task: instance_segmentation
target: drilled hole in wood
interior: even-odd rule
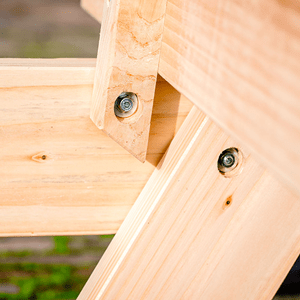
[[[122,92],[115,101],[114,107],[114,111],[115,115],[119,118],[127,118],[131,116],[137,111],[138,107],[138,99],[137,95],[131,92]]]
[[[218,161],[218,169],[220,173],[226,177],[231,177],[240,173],[242,164],[242,158],[243,158],[242,154],[240,150],[234,147],[230,148],[228,148],[222,152],[219,156]]]
[[[131,93],[132,94],[133,96],[133,100],[137,102],[135,103],[137,104],[133,103],[134,105],[131,112],[128,114],[120,114],[120,110],[119,108],[120,104],[118,103],[123,96],[124,93],[122,93],[115,101],[114,109],[115,115],[118,121],[125,124],[133,124],[139,120],[143,112],[143,105],[142,101],[139,100],[138,95]],[[127,94],[131,94],[129,93],[125,93]],[[122,95],[122,97],[120,97],[121,95]],[[135,106],[136,104],[136,108]]]

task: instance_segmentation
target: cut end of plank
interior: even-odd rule
[[[143,131],[138,134],[134,133],[134,128],[131,127],[131,124],[123,124],[119,122],[110,126],[103,126],[102,131],[105,133],[127,151],[136,158],[143,163],[146,161],[149,133],[150,126]]]
[[[103,130],[106,134],[132,155],[141,162],[144,163],[145,163],[147,154],[147,143],[145,148],[144,150],[140,148],[136,149],[136,147],[132,147],[132,141],[126,140],[117,140],[113,137],[115,136],[110,135],[107,131]]]

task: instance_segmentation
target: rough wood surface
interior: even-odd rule
[[[96,128],[89,116],[93,77],[89,75],[95,71],[95,59],[94,67],[86,72],[78,73],[77,68],[71,68],[76,76],[69,70],[70,78],[81,77],[76,79],[89,84],[64,86],[62,81],[58,81],[59,86],[38,86],[42,83],[36,79],[34,87],[18,87],[0,88],[0,226],[0,236],[32,235],[103,234],[115,233],[130,209],[191,107],[190,103],[166,82],[160,80],[157,87],[154,105],[147,160],[145,164],[141,163],[116,143]],[[14,70],[15,85],[24,84],[21,80],[36,67],[30,63],[22,61],[20,70]],[[49,77],[40,80],[54,83],[61,73],[65,73],[64,68],[54,71],[52,67],[43,69],[42,74]],[[0,66],[0,77],[4,78],[5,71]],[[65,83],[69,84],[73,81],[66,79]],[[25,68],[29,63],[30,69]]]
[[[134,1],[128,0],[104,1],[104,13],[98,53],[98,58],[91,109],[91,118],[95,124],[128,151],[141,161],[145,162],[148,141],[154,94],[157,76],[163,26],[166,7],[166,0],[153,0],[149,1],[139,0]],[[126,118],[117,118],[114,111],[114,104],[119,95],[124,92],[132,92],[138,97],[138,107],[134,115]]]
[[[300,10],[300,1],[257,0],[253,1],[217,0],[208,1],[200,0],[168,0],[159,71],[159,73],[177,89],[191,100],[227,132],[250,150],[253,155],[280,179],[287,183],[300,196],[300,173],[298,172],[300,163],[300,59],[300,28],[299,24]],[[104,0],[85,0],[91,3]],[[96,12],[88,10],[96,18]]]
[[[220,174],[217,168],[218,155],[228,147],[241,148],[200,112],[193,109],[176,136],[161,163],[153,174],[81,293],[78,300],[97,299],[195,299],[212,300],[271,299],[300,252],[300,225],[299,221],[300,201],[285,189],[254,161],[251,156],[244,152],[240,172],[233,177],[227,178]]]

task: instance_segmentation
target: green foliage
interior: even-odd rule
[[[100,239],[111,240],[112,240],[115,235],[113,234],[111,235],[102,235],[101,234]]]
[[[52,237],[54,244],[52,249],[39,251],[33,250],[30,251],[0,252],[0,259],[1,263],[0,274],[1,281],[0,288],[0,300],[28,300],[69,299],[67,300],[76,299],[88,278],[93,270],[101,252],[103,253],[105,249],[110,242],[114,235],[108,235],[93,239],[85,238],[78,244],[74,243],[74,237],[66,237],[64,236]],[[71,255],[78,258],[79,264],[69,265],[54,262],[61,261],[62,254],[67,259],[67,255]],[[97,260],[93,262],[83,261],[79,260],[84,250],[97,255]],[[1,294],[1,288],[6,287],[10,288],[10,293],[3,289]],[[37,263],[35,258],[38,256],[43,263]]]
[[[80,268],[64,265],[49,265],[29,263],[30,264],[24,263],[22,264],[18,264],[14,266],[9,264],[2,266],[2,272],[6,272],[9,274],[13,269],[17,270],[23,274],[23,276],[19,276],[11,277],[5,284],[12,284],[19,287],[19,292],[16,294],[0,294],[0,300],[20,300],[27,299],[34,300],[63,299],[76,299],[87,278],[80,275],[78,271]]]
[[[23,251],[13,252],[9,251],[1,252],[0,254],[0,258],[15,257],[23,257],[30,256],[32,253],[29,251],[25,250]]]
[[[69,245],[68,247],[69,241],[69,237],[65,236],[57,236],[53,237],[53,238],[55,246],[54,251],[59,254],[69,254],[70,252]]]

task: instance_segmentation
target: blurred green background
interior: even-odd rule
[[[0,238],[0,300],[13,299],[21,300],[26,299],[75,299],[90,275],[111,240],[113,236],[80,236],[64,237],[55,237],[5,238]],[[79,0],[0,0],[0,57],[21,58],[96,57],[100,30],[100,25],[91,17],[80,8]],[[294,266],[287,279],[274,299],[294,300],[299,299],[300,289],[300,260]]]
[[[113,236],[73,236],[69,237],[61,236],[55,237],[41,237],[7,238],[0,239],[0,299],[11,299],[15,300],[28,299],[32,300],[37,299],[76,299],[82,288],[109,244]]]

